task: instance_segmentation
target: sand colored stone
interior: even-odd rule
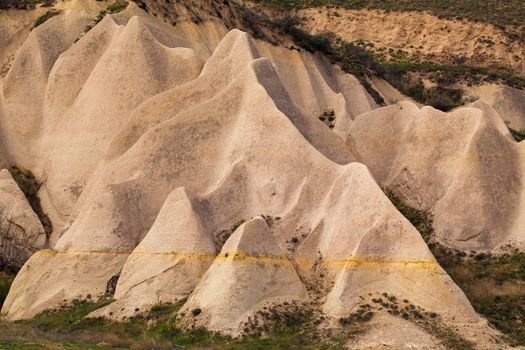
[[[243,323],[256,312],[267,306],[278,303],[307,300],[306,289],[296,273],[292,265],[274,239],[264,219],[257,217],[241,225],[226,242],[220,253],[188,299],[181,311],[185,316],[184,322],[198,326],[203,326],[208,329],[234,335],[238,335],[242,330]],[[202,310],[197,316],[195,310]]]
[[[193,290],[216,256],[216,249],[210,235],[202,225],[197,201],[182,188],[178,188],[168,196],[152,227],[148,233],[127,259],[119,278],[114,297],[116,301],[104,308],[96,311],[89,316],[93,317],[104,316],[118,319],[135,315],[140,311],[147,311],[154,305],[160,303],[173,303],[188,296]]]
[[[56,228],[48,249],[34,253],[17,276],[1,311],[10,319],[28,318],[68,300],[104,294],[108,280],[119,275],[114,303],[90,315],[120,318],[146,310],[157,302],[172,302],[190,295],[185,307],[186,321],[228,334],[238,334],[243,321],[263,306],[285,300],[307,300],[318,296],[322,311],[335,319],[352,312],[362,294],[387,292],[441,314],[449,323],[481,324],[462,292],[439,267],[417,230],[391,204],[380,187],[390,187],[410,204],[435,211],[436,236],[444,243],[462,249],[493,249],[503,244],[523,242],[521,174],[523,146],[513,141],[503,122],[502,110],[481,102],[446,114],[408,102],[379,108],[355,78],[344,73],[322,56],[265,44],[238,30],[229,31],[219,22],[167,24],[141,11],[133,5],[118,15],[108,15],[85,35],[80,35],[88,18],[75,9],[55,17],[31,32],[18,50],[8,75],[0,80],[0,143],[5,149],[4,161],[19,163],[47,181],[39,194]],[[321,296],[308,295],[302,281],[331,286]],[[333,130],[318,118],[326,109],[336,112]],[[219,238],[241,220],[246,220],[221,247]],[[63,31],[70,33],[48,46],[51,37]],[[328,272],[320,278],[315,270],[319,265]],[[391,91],[391,103],[403,98]],[[270,228],[259,215],[272,219]],[[194,318],[191,312],[199,307],[201,314]]]
[[[482,102],[477,102],[469,107],[461,108],[447,114],[429,107],[419,108],[409,102],[402,102],[358,117],[349,130],[349,138],[357,158],[368,166],[381,186],[392,189],[397,195],[414,207],[423,210],[430,210],[434,216],[434,227],[437,238],[446,245],[465,250],[490,250],[510,244],[516,247],[522,247],[525,240],[524,231],[515,226],[515,222],[522,220],[521,199],[522,169],[520,165],[524,147],[513,140],[500,115],[488,105]]]

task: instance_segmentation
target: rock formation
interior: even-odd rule
[[[436,262],[418,231],[399,213],[382,190],[391,190],[412,206],[434,213],[435,238],[445,245],[462,250],[493,250],[509,245],[524,248],[523,145],[514,141],[505,125],[506,115],[498,96],[446,113],[406,101],[380,108],[355,77],[345,73],[320,54],[271,45],[237,29],[229,30],[219,21],[169,25],[131,5],[124,12],[106,16],[88,32],[81,34],[100,8],[87,0],[64,3],[64,11],[30,32],[18,48],[6,77],[0,79],[0,164],[19,164],[46,179],[38,194],[55,227],[48,248],[34,253],[18,274],[1,311],[8,319],[24,319],[72,299],[106,294],[109,280],[116,282],[113,303],[89,315],[123,319],[157,304],[188,299],[182,309],[184,322],[239,336],[244,321],[263,307],[287,301],[315,302],[326,316],[335,320],[353,312],[364,297],[384,293],[408,300],[454,324],[484,325],[462,292]],[[6,170],[0,178],[0,205],[13,199],[18,213],[30,212]],[[38,217],[28,214],[29,230],[37,248],[43,248]],[[507,118],[521,126],[519,111]],[[306,288],[312,285],[324,286],[318,293]],[[319,120],[326,113],[332,120]]]

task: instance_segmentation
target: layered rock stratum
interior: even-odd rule
[[[498,252],[509,247],[524,249],[525,193],[523,189],[524,145],[514,141],[504,121],[524,126],[525,118],[519,105],[524,99],[522,91],[487,86],[479,101],[447,113],[406,101],[383,107],[378,106],[357,79],[331,64],[324,56],[262,42],[238,29],[229,30],[219,20],[167,24],[131,4],[124,12],[106,16],[86,34],[82,34],[102,5],[94,2],[77,0],[61,4],[62,12],[24,35],[10,18],[14,10],[0,14],[0,26],[8,35],[0,41],[5,57],[14,54],[6,75],[0,79],[0,166],[18,165],[45,179],[39,191],[42,207],[53,223],[53,233],[42,242],[42,228],[36,216],[26,216],[37,249],[18,274],[1,311],[8,319],[23,319],[76,298],[104,295],[111,280],[116,281],[113,303],[89,315],[125,319],[160,302],[185,300],[183,322],[227,334],[240,335],[249,318],[271,304],[313,303],[328,321],[348,316],[370,297],[385,294],[405,299],[463,330],[474,339],[484,332],[492,334],[461,291],[433,257],[420,233],[399,213],[383,191],[389,189],[413,206],[434,213],[435,240],[454,249]],[[20,215],[30,210],[5,169],[0,174],[0,204],[13,200]],[[396,336],[395,332],[377,331],[386,324],[379,322],[373,337]],[[329,125],[318,118],[328,110],[334,118]],[[429,335],[422,346],[437,346]],[[507,116],[506,104],[517,106]],[[423,332],[405,325],[415,335]]]

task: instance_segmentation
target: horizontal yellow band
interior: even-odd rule
[[[327,258],[320,260],[323,266],[340,268],[349,267],[381,268],[386,266],[400,268],[407,267],[425,269],[438,269],[439,265],[435,260],[427,259],[401,258],[367,257],[351,257],[349,258]],[[250,255],[244,252],[238,251],[226,253],[221,253],[217,255],[210,253],[180,252],[155,252],[139,251],[132,254],[136,255],[169,256],[175,258],[193,260],[237,261],[287,266],[291,266],[291,262],[286,256],[266,255]],[[41,254],[53,256],[60,254],[99,254],[118,255],[123,254],[130,255],[131,252],[118,251],[110,250],[106,251],[96,250],[74,250],[62,252],[49,249],[37,251],[37,254]],[[296,257],[295,262],[302,267],[308,267],[316,262],[311,259],[303,257]]]

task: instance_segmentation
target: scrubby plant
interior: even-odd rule
[[[1,271],[0,272],[0,308],[1,308],[6,298],[13,280],[13,276],[10,275],[5,272]]]
[[[521,142],[521,141],[525,140],[525,129],[521,128],[523,129],[516,130],[509,127],[509,132],[510,130],[511,134],[517,142]]]
[[[229,228],[219,231],[215,236],[215,242],[218,249],[222,248],[222,247],[227,240],[239,226],[246,222],[246,219],[241,219],[233,223]]]
[[[282,219],[280,218],[282,217],[274,217],[270,215],[261,214],[261,216],[265,221],[268,226],[269,227],[271,228],[274,224],[276,222]]]
[[[43,182],[37,180],[31,171],[19,167],[13,164],[9,169],[11,175],[21,190],[23,192],[31,207],[38,217],[44,228],[45,232],[48,237],[52,233],[53,229],[52,223],[49,217],[44,212],[41,206],[40,199],[38,196],[38,192],[41,187]]]
[[[12,221],[9,215],[5,213],[3,209],[0,209],[0,271],[16,274],[30,255],[36,251],[32,241],[27,235],[23,228]]]
[[[107,14],[112,14],[120,12],[124,10],[128,5],[128,1],[122,0],[118,0],[111,4],[105,9],[100,10],[96,17],[93,20],[93,22],[85,27],[84,32],[85,33],[89,32],[92,28],[98,24]]]
[[[318,119],[320,120],[331,129],[335,126],[334,122],[336,118],[335,113],[333,109],[326,109],[319,115]]]
[[[45,22],[49,19],[61,13],[61,10],[52,8],[52,9],[47,10],[44,14],[38,17],[35,22],[34,27],[35,28],[39,26]]]
[[[463,98],[463,91],[459,89],[453,89],[441,87],[437,86],[438,87],[433,87],[425,91],[425,96],[424,100],[420,102],[431,106],[442,111],[449,111],[455,108],[464,104]]]
[[[427,243],[431,241],[434,233],[433,226],[433,216],[431,212],[414,208],[406,204],[391,190],[388,189],[384,192],[394,205],[412,224],[421,234],[423,238]]]
[[[114,3],[110,4],[107,8],[107,12],[111,14],[120,12],[127,8],[128,4],[129,4],[128,1],[124,0],[116,0]]]
[[[357,322],[367,322],[371,321],[374,316],[374,312],[372,307],[368,304],[363,304],[359,306],[358,310],[349,315],[345,317],[341,317],[338,322],[342,325],[346,325]]]

